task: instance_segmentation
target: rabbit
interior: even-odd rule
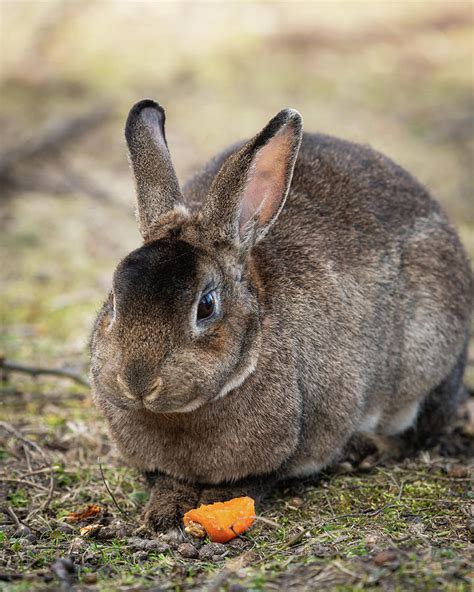
[[[180,189],[165,138],[165,112],[158,103],[146,98],[131,108],[124,130],[136,186],[138,224],[144,243],[117,264],[110,293],[97,318],[91,340],[91,377],[93,400],[107,420],[109,431],[125,461],[148,477],[152,493],[142,516],[149,528],[162,533],[178,525],[185,511],[200,504],[247,494],[259,501],[278,481],[312,476],[339,460],[348,446],[363,434],[402,438],[411,430],[435,440],[454,415],[463,392],[462,382],[473,297],[473,280],[469,262],[458,237],[438,203],[404,169],[371,148],[320,134],[302,133],[302,118],[296,110],[282,109],[254,138],[231,146],[209,162]]]

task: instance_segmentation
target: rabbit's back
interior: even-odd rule
[[[451,371],[464,346],[472,302],[472,276],[460,241],[438,204],[414,178],[391,160],[370,148],[319,134],[304,134],[286,204],[268,236],[253,251],[267,295],[267,307],[285,319],[286,327],[281,328],[280,339],[294,340],[304,369],[300,385],[305,394],[308,411],[302,430],[310,435],[327,411],[327,431],[344,429],[352,430],[360,428],[396,433],[411,425],[422,401]],[[204,198],[214,176],[227,156],[239,147],[235,145],[212,162],[185,187],[187,195],[197,202]],[[339,412],[353,418],[346,426],[331,421],[330,414]],[[311,457],[310,472],[315,468],[314,453],[309,449],[300,455]],[[342,391],[348,391],[346,403]]]
[[[472,275],[462,245],[439,205],[414,178],[388,158],[369,148],[322,135],[305,135],[296,167],[288,202],[271,235],[262,248],[277,255],[286,276],[297,285],[304,284],[313,306],[327,310],[328,323],[317,323],[326,327],[325,339],[331,341],[336,330],[346,334],[339,351],[332,360],[346,365],[361,384],[364,395],[362,428],[396,433],[411,425],[423,399],[446,378],[455,366],[465,345],[472,303]]]

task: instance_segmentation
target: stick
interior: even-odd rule
[[[38,484],[34,482],[22,479],[7,478],[3,477],[2,476],[2,481],[6,482],[7,483],[14,483],[26,485],[30,487],[36,488],[42,491],[49,492],[48,488],[40,484]]]
[[[49,475],[49,479],[50,481],[48,490],[48,494],[46,498],[42,504],[41,508],[44,512],[48,508],[53,498],[54,494],[55,486],[54,473],[52,470]]]
[[[6,373],[10,372],[14,372],[28,374],[33,376],[46,375],[64,378],[68,378],[86,387],[90,386],[89,382],[84,377],[77,373],[63,369],[44,368],[24,365],[19,363],[6,360],[0,358],[0,370],[6,371]]]
[[[117,502],[115,497],[109,487],[104,475],[102,467],[100,458],[98,458],[98,460],[101,476],[104,484],[115,506],[123,516],[125,513],[122,509]]]
[[[274,521],[263,517],[261,516],[256,516],[254,520],[259,521],[272,527],[272,528],[279,529],[283,526]]]
[[[286,550],[300,543],[310,531],[308,530],[304,530],[291,538],[285,543],[276,550],[270,554],[265,556],[265,557],[258,560],[254,565],[259,565],[264,562],[266,562],[272,559],[281,552]]]
[[[42,448],[36,443],[28,439],[11,425],[4,421],[0,421],[0,427],[21,441],[28,446],[37,451],[48,464],[49,464],[48,458],[46,454]]]
[[[34,137],[20,143],[16,146],[12,147],[4,153],[0,155],[0,178],[8,177],[11,170],[17,163],[57,151],[64,144],[73,138],[77,138],[96,126],[110,116],[112,109],[110,105],[100,105],[93,110],[85,114],[67,119],[58,120],[49,124]]]
[[[5,509],[6,512],[10,517],[13,521],[15,525],[17,528],[21,528],[22,525],[20,521],[13,510],[10,506],[7,506]]]

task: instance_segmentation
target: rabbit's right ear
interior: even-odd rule
[[[165,113],[162,107],[153,100],[145,99],[135,104],[128,115],[125,130],[125,135],[129,151],[129,155],[135,178],[137,198],[139,229],[145,241],[149,238],[156,221],[163,214],[171,210],[184,201],[172,163],[165,136]]]

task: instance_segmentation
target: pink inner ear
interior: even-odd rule
[[[253,216],[260,207],[258,218],[261,226],[265,226],[277,212],[285,195],[288,162],[291,156],[293,133],[289,126],[285,124],[266,145],[257,152],[248,175],[247,185],[244,190],[240,220],[240,230]]]

